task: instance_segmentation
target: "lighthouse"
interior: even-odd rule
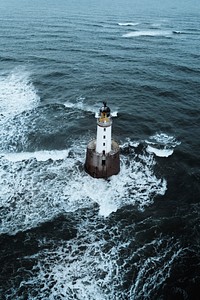
[[[112,115],[110,109],[104,101],[102,106],[97,115],[97,135],[95,140],[90,141],[87,147],[86,160],[85,165],[85,169],[92,177],[99,178],[107,178],[113,175],[118,174],[120,170],[120,166],[119,147],[118,143],[112,139]]]

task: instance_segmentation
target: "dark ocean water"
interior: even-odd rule
[[[0,209],[0,299],[83,300],[143,300],[200,299],[200,173],[199,168],[200,126],[200,1],[141,1],[82,0],[78,1],[58,0],[1,0],[0,7]],[[121,173],[107,180],[93,179],[83,170],[87,142],[96,135],[96,124],[95,113],[105,100],[118,117],[113,119],[113,136],[119,142],[121,150]]]

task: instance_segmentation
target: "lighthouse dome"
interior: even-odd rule
[[[100,115],[102,113],[107,115],[108,118],[110,115],[110,109],[106,104],[106,102],[103,102],[104,106],[103,105],[100,109]]]

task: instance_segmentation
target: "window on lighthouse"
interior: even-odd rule
[[[105,146],[105,143],[103,143],[103,146]]]
[[[103,138],[105,139],[106,137],[104,134]]]
[[[104,131],[106,131],[106,128],[104,128]]]

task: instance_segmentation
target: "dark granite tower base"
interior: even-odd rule
[[[119,146],[116,142],[112,140],[111,148],[110,152],[105,154],[103,153],[97,153],[96,150],[96,140],[93,140],[88,144],[87,149],[85,168],[86,172],[95,178],[107,178],[113,175],[115,175],[119,173],[120,169],[120,158],[119,153],[120,151]]]

